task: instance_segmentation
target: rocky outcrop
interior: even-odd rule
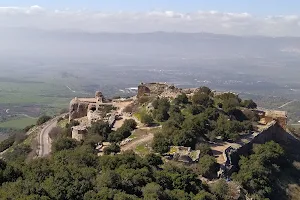
[[[138,98],[146,95],[150,95],[151,91],[150,92],[150,87],[149,89],[146,85],[142,84],[138,86],[138,92],[137,96]]]
[[[80,101],[76,98],[75,98],[70,102],[69,111],[69,121],[79,118],[87,116],[87,114],[89,103],[85,102],[82,102]]]
[[[165,84],[167,83],[141,83],[138,87],[138,92],[137,96],[138,98],[144,96],[153,96],[170,97],[176,97],[181,91],[180,89],[175,87],[176,86]]]

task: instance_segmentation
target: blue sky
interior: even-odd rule
[[[207,11],[210,10],[214,10],[224,12],[246,12],[257,15],[283,15],[300,14],[300,0],[0,0],[0,6],[27,6],[38,5],[50,9],[62,9],[66,8],[75,9],[79,9],[86,8],[90,10],[111,11],[138,11],[161,10],[171,10],[181,12],[191,12],[199,10]]]

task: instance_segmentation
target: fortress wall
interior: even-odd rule
[[[225,163],[230,163],[232,165],[237,166],[240,158],[240,156],[246,156],[250,154],[253,147],[253,144],[263,144],[272,140],[279,143],[284,143],[288,142],[289,138],[289,134],[282,128],[278,122],[274,121],[273,121],[268,124],[266,128],[257,135],[253,140],[237,149],[236,151],[230,153],[229,157],[230,161],[228,162],[228,161]]]
[[[76,100],[72,100],[70,104],[69,111],[69,121],[79,118],[87,116],[88,109],[89,103],[85,102],[81,102],[77,100],[76,102]]]

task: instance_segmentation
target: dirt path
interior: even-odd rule
[[[124,146],[121,147],[121,151],[133,150],[139,145],[143,143],[146,143],[151,141],[151,139],[152,141],[154,136],[153,133],[148,133],[148,134],[129,143]]]

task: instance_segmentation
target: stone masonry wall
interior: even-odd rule
[[[288,142],[289,138],[289,133],[286,132],[277,121],[273,121],[269,123],[267,127],[250,142],[244,145],[233,152],[231,152],[229,156],[230,158],[230,162],[226,162],[231,164],[232,165],[237,166],[240,156],[248,156],[251,151],[253,147],[253,144],[263,144],[269,141],[273,140],[276,142],[280,143],[284,143]]]

